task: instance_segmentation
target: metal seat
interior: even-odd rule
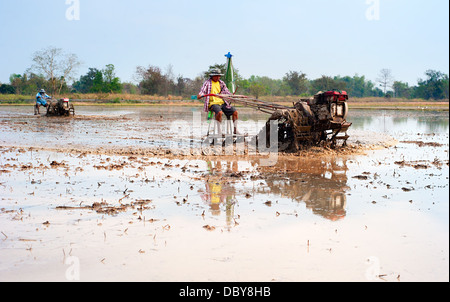
[[[212,119],[208,119],[208,128],[207,137],[216,138],[223,138],[227,136],[233,136],[233,122],[230,117],[227,117],[226,121],[226,125],[225,132],[219,133],[218,121],[215,118],[215,113],[212,111],[209,112],[212,113],[213,117]]]

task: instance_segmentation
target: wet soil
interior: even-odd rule
[[[313,148],[294,154],[278,154],[272,161],[258,154],[207,156],[194,152],[206,126],[192,124],[190,136],[180,135],[177,123],[182,112],[188,112],[186,120],[192,121],[196,108],[78,108],[75,118],[33,116],[23,108],[4,107],[0,116],[0,281],[73,281],[388,281],[448,281],[448,176],[448,113],[387,112],[357,111],[349,119],[354,123],[348,147],[343,149]],[[257,133],[257,121],[267,116],[243,111],[241,125],[250,133]],[[189,152],[179,152],[180,147],[189,148]]]

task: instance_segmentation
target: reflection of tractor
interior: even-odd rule
[[[67,98],[62,98],[58,100],[52,99],[48,102],[47,112],[46,116],[69,116],[72,112],[72,115],[75,115],[75,112],[73,104],[69,104],[69,99]]]
[[[294,201],[305,203],[307,209],[312,210],[312,213],[333,221],[337,221],[346,217],[347,199],[347,191],[349,190],[347,173],[348,169],[347,162],[348,160],[344,158],[331,158],[326,160],[320,159],[290,157],[286,159],[279,159],[274,166],[260,166],[259,170],[264,179],[267,186],[258,187],[255,191],[267,194],[279,195],[283,197],[291,198]]]

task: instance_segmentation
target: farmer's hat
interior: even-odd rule
[[[217,76],[223,76],[223,75],[219,69],[215,69],[211,70],[209,75],[210,77]]]

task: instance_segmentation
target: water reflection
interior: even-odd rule
[[[221,211],[225,211],[227,227],[234,223],[234,207],[238,198],[244,198],[245,191],[236,190],[236,186],[245,186],[244,182],[261,180],[262,184],[253,187],[253,194],[260,194],[266,196],[270,194],[304,204],[312,213],[333,221],[343,219],[346,215],[347,200],[346,192],[350,189],[347,184],[347,159],[331,158],[325,160],[292,158],[294,159],[279,159],[275,166],[258,166],[256,161],[250,163],[256,175],[251,173],[250,179],[244,177],[234,178],[232,182],[228,176],[232,174],[242,176],[242,172],[237,161],[207,161],[207,176],[205,180],[205,186],[202,198],[209,206],[210,213],[215,216],[221,215]]]
[[[437,111],[399,110],[382,110],[378,111],[370,110],[353,110],[348,118],[349,121],[352,122],[352,128],[355,129],[370,130],[381,131],[385,133],[390,133],[394,131],[408,131],[414,129],[415,132],[425,133],[444,132],[448,132],[449,126],[449,111]]]
[[[208,176],[205,183],[205,190],[203,194],[201,194],[202,199],[209,205],[211,214],[214,216],[220,216],[222,204],[225,206],[226,222],[227,227],[231,226],[233,222],[234,212],[234,206],[236,202],[236,190],[232,184],[222,179],[222,171],[229,171],[238,172],[238,163],[235,161],[226,162],[218,161],[208,161],[207,164]]]
[[[346,216],[346,191],[350,189],[347,185],[347,159],[343,159],[311,160],[300,159],[296,158],[291,160],[279,160],[277,164],[273,167],[260,167],[264,173],[265,177],[266,187],[257,189],[259,193],[270,193],[278,195],[306,205],[306,208],[312,210],[312,212],[325,218],[334,221],[342,219]],[[274,171],[274,173],[269,172]]]

